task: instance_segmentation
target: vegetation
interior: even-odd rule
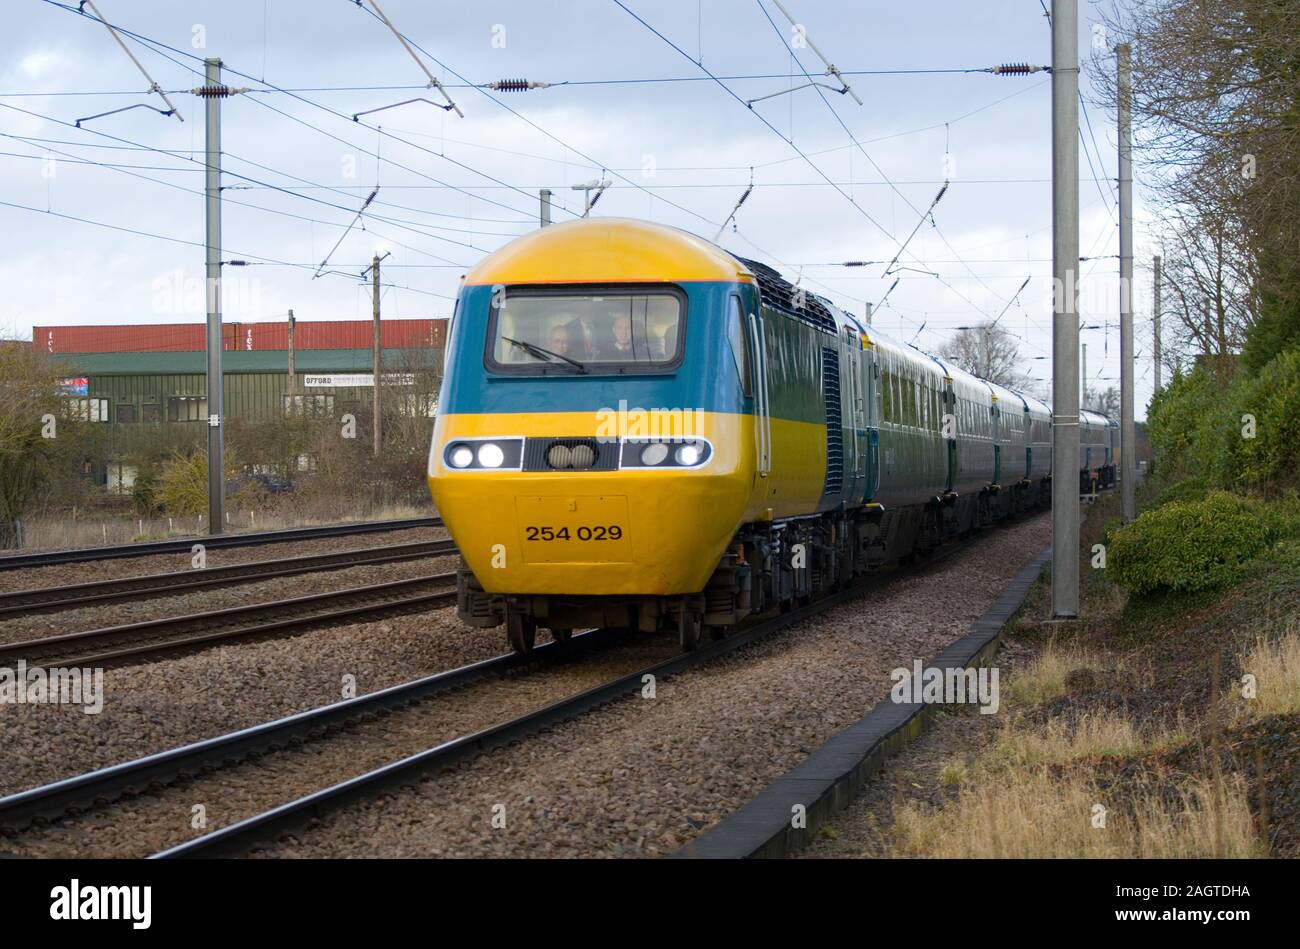
[[[1107,21],[1111,40],[1132,44],[1135,159],[1145,165],[1142,176],[1164,227],[1158,236],[1165,252],[1162,285],[1166,317],[1166,360],[1171,370],[1181,362],[1202,364],[1227,380],[1239,359],[1245,372],[1256,374],[1300,338],[1300,175],[1300,6],[1290,0],[1119,0]],[[1093,83],[1104,90],[1105,105],[1113,107],[1116,99],[1114,59],[1100,51],[1093,64]]]
[[[87,463],[102,450],[102,442],[92,424],[77,416],[77,403],[61,395],[61,380],[68,374],[65,367],[19,343],[0,341],[0,549],[21,544],[23,519],[38,506],[54,504],[71,509],[84,502],[89,492],[81,475]]]
[[[1110,533],[1107,545],[1107,569],[1109,578],[1130,593],[1140,595],[1156,592],[1193,592],[1229,584],[1242,578],[1249,563],[1270,546],[1271,532],[1257,503],[1225,492],[1212,492],[1202,500],[1172,501],[1143,513],[1132,523]]]

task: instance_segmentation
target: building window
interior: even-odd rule
[[[115,413],[115,421],[119,424],[135,424],[138,420],[137,408],[134,404],[120,403],[116,406]]]
[[[283,397],[284,409],[284,414],[289,417],[326,418],[333,417],[335,396],[330,394],[292,395],[287,394]]]
[[[157,403],[146,403],[141,406],[141,421],[147,424],[161,422],[161,405]]]
[[[206,398],[195,396],[177,396],[168,398],[167,421],[176,422],[199,421],[207,418],[207,402]]]
[[[107,422],[109,418],[109,400],[100,398],[71,397],[66,400],[65,407],[66,413],[70,418],[82,421],[97,422]]]

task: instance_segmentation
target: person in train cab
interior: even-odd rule
[[[625,316],[615,318],[612,328],[613,341],[601,352],[601,358],[608,361],[628,361],[636,358],[632,337],[632,327],[631,320]]]
[[[558,324],[553,327],[548,335],[545,348],[560,356],[570,356],[570,332],[568,326],[564,324]]]

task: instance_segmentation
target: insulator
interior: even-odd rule
[[[203,86],[192,90],[193,94],[202,98],[224,98],[235,94],[235,90],[230,87],[223,85],[218,86]]]
[[[516,92],[527,91],[535,85],[524,79],[505,79],[492,83],[492,88],[497,91],[510,92]]]
[[[1029,63],[1011,63],[993,67],[990,71],[995,75],[1010,76],[1026,76],[1041,71],[1041,67],[1028,64]]]

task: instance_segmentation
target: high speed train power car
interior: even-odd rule
[[[628,219],[587,219],[533,231],[490,255],[465,277],[453,321],[427,476],[434,501],[464,560],[458,575],[458,614],[471,627],[505,626],[513,649],[530,652],[540,626],[564,642],[575,628],[601,626],[673,631],[688,650],[706,633],[718,637],[747,616],[806,601],[864,574],[1046,501],[1052,489],[1050,407],[991,383],[882,335],[820,297],[796,289],[774,270],[672,227]],[[1114,477],[1111,425],[1100,415],[1083,421],[1081,488]]]

